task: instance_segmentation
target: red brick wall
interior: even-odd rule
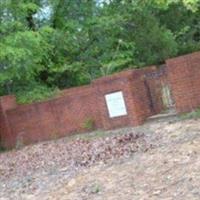
[[[133,88],[132,81],[133,71],[126,71],[110,76],[104,77],[94,81],[93,83],[96,89],[98,95],[97,96],[97,105],[99,108],[102,123],[102,127],[106,129],[110,129],[115,128],[122,126],[126,126],[131,125],[133,124],[138,125],[137,120],[137,116],[134,109],[133,102],[133,95],[132,86]],[[105,96],[107,94],[113,93],[118,91],[122,91],[127,110],[127,115],[119,117],[111,118],[110,119],[109,115],[106,103]]]
[[[138,123],[136,124],[143,124],[147,117],[148,117],[154,114],[151,109],[150,105],[150,101],[147,88],[145,84],[146,78],[145,79],[145,74],[153,71],[156,69],[155,66],[151,66],[153,67],[148,67],[144,69],[136,70],[134,70],[132,80],[132,90],[133,104],[135,113],[137,113],[137,118],[134,120]]]
[[[153,78],[148,78],[149,74],[159,74],[159,70],[154,66],[138,70],[128,70],[109,76],[104,77],[96,80],[90,85],[64,90],[60,96],[48,101],[26,105],[17,105],[14,96],[0,97],[0,136],[2,145],[6,147],[13,147],[17,144],[29,144],[35,142],[41,141],[64,136],[75,133],[86,131],[83,124],[90,119],[94,121],[94,128],[111,129],[123,126],[136,126],[141,124],[150,116],[160,112],[163,108],[162,99],[162,84],[167,84],[166,74]],[[167,70],[168,78],[172,91],[176,106],[178,112],[185,112],[200,106],[200,52],[167,60]],[[122,90],[127,110],[127,115],[119,117],[111,118],[109,116],[105,98],[105,95]],[[152,107],[152,101],[153,103],[153,110]],[[149,95],[150,91],[151,97]]]
[[[97,100],[100,113],[102,125],[103,129],[111,129],[123,126],[134,126],[141,125],[145,121],[147,117],[152,115],[156,113],[151,111],[149,104],[150,99],[149,99],[146,88],[144,83],[145,79],[144,74],[148,72],[156,71],[156,67],[149,67],[149,68],[137,70],[129,70],[118,73],[114,75],[101,78],[94,81],[93,84],[95,85],[98,96],[97,95],[98,101]],[[110,118],[109,115],[105,99],[105,95],[116,92],[122,90],[127,109],[127,115],[113,118]]]
[[[0,145],[7,147],[13,146],[15,142],[13,136],[12,138],[10,127],[8,121],[9,120],[7,114],[6,115],[6,110],[13,109],[17,106],[15,96],[5,96],[0,98]]]
[[[77,94],[73,93],[69,90],[70,94],[67,94],[61,97],[44,102],[18,106],[17,108],[5,111],[6,113],[13,140],[18,143],[29,144],[35,142],[56,138],[74,133],[86,131],[84,127],[84,123],[89,119],[94,120],[94,124],[95,128],[98,128],[100,121],[98,111],[96,105],[96,95],[92,87],[83,87],[82,91],[78,90]]]
[[[9,132],[3,131],[2,137],[6,138],[7,143],[4,142],[4,146],[11,147],[21,144],[27,144],[59,137],[75,133],[86,131],[83,126],[88,119],[92,119],[94,122],[95,128],[112,129],[117,127],[134,125],[135,126],[143,123],[147,116],[151,115],[148,104],[145,103],[148,101],[145,85],[144,87],[143,73],[147,70],[129,70],[110,76],[105,77],[94,81],[91,85],[64,90],[61,96],[51,100],[43,102],[25,105],[15,105],[12,109],[8,108],[6,104],[4,104],[4,115],[1,120],[2,123],[5,119],[7,120],[6,124],[9,129]],[[123,93],[128,114],[126,116],[111,118],[109,116],[105,99],[105,95],[118,91],[122,91]],[[5,135],[10,135],[9,137],[5,137]],[[8,98],[6,102],[10,102]]]
[[[167,60],[166,62],[167,64],[168,76],[170,84],[172,89],[172,93],[175,101],[176,107],[177,112],[181,113],[182,112],[186,112],[191,111],[196,108],[200,106],[200,52],[195,52],[197,53],[194,53]]]
[[[155,71],[155,67],[139,70],[129,70],[110,76],[95,80],[91,85],[64,90],[61,96],[51,100],[44,102],[27,105],[20,105],[16,106],[11,109],[4,103],[4,116],[2,116],[2,122],[6,119],[6,123],[9,130],[7,133],[2,127],[3,132],[2,137],[5,139],[5,135],[10,135],[10,137],[6,137],[6,141],[9,142],[4,144],[8,147],[18,144],[28,144],[49,139],[63,136],[74,133],[86,131],[83,126],[84,122],[91,118],[94,122],[95,128],[111,129],[123,126],[136,126],[142,124],[147,117],[154,114],[149,107],[149,100],[144,82],[144,73]],[[127,115],[119,117],[111,118],[109,117],[108,110],[105,99],[105,95],[111,93],[118,91],[122,91],[127,109]],[[8,98],[6,102],[10,102]]]

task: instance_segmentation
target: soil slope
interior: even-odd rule
[[[156,119],[148,122],[143,126],[135,128],[128,128],[106,132],[96,132],[79,136],[52,141],[30,146],[17,150],[0,154],[0,200],[15,199],[24,200],[28,199],[57,200],[141,200],[158,200],[162,199],[167,200],[200,200],[200,120],[186,120],[182,121],[175,117],[170,118]]]

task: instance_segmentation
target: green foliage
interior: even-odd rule
[[[157,16],[162,24],[168,29],[171,30],[172,33],[178,45],[178,54],[183,54],[192,52],[200,50],[200,1],[197,2],[199,2],[199,7],[196,3],[195,11],[197,8],[197,11],[195,12],[189,9],[189,11],[186,6],[182,3],[171,3],[167,10],[163,11],[158,11]]]
[[[148,65],[161,63],[167,58],[178,55],[200,50],[200,0],[146,0],[142,1],[138,0],[131,1],[127,0],[98,1],[94,0],[86,1],[75,0],[71,1],[65,0],[1,0],[0,19],[0,95],[15,93],[21,103],[36,101],[48,98],[55,94],[54,88],[63,88],[85,84],[98,77],[109,74],[129,68],[138,68]]]
[[[1,143],[0,145],[0,153],[5,152],[7,149],[1,146]]]
[[[0,48],[4,50],[0,52],[0,56],[1,64],[2,64],[0,78],[0,82],[6,81],[10,79],[15,79],[19,80],[21,79],[25,80],[29,80],[33,77],[35,73],[39,73],[42,69],[43,66],[39,64],[41,62],[45,52],[43,49],[44,45],[40,36],[37,32],[27,31],[23,31],[25,32],[18,32],[14,34],[7,36],[0,45]]]
[[[21,104],[27,103],[31,103],[36,101],[40,101],[51,98],[59,94],[59,90],[57,89],[49,88],[49,87],[38,84],[36,86],[32,85],[32,88],[26,87],[25,86],[24,90],[20,90],[16,92],[17,102]],[[20,88],[22,88],[21,86]]]
[[[96,184],[92,185],[91,190],[92,193],[95,194],[99,193],[101,191],[101,187],[98,183],[94,183]]]
[[[94,128],[94,124],[95,126],[94,121],[92,118],[87,118],[84,122],[83,124],[83,128],[89,130],[93,130]]]
[[[136,62],[133,64],[138,65],[150,65],[156,63],[162,63],[165,59],[176,55],[177,51],[177,44],[173,35],[172,32],[159,24],[156,18],[149,13],[149,10],[144,11],[146,10],[140,11],[134,11],[134,15],[133,13],[128,17],[129,23],[129,27],[132,23],[133,27],[128,29],[127,32],[131,29],[131,33],[129,33],[129,36],[131,40],[135,41],[135,45],[136,51],[135,58]],[[132,21],[135,21],[133,25]]]
[[[192,112],[183,114],[179,117],[184,120],[187,119],[196,119],[200,118],[200,108]]]

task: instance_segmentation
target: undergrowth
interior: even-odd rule
[[[43,101],[54,97],[58,95],[59,94],[59,90],[55,88],[49,88],[45,86],[37,86],[32,89],[30,88],[26,88],[22,91],[16,93],[17,102],[20,104],[23,104],[37,102]]]
[[[200,108],[198,108],[198,109],[189,113],[185,113],[180,116],[181,119],[199,119],[200,117]]]
[[[6,150],[6,148],[5,148],[0,145],[0,153],[7,151]]]

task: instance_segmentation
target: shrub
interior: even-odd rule
[[[35,85],[37,86],[33,86],[33,88],[26,88],[22,91],[16,93],[17,101],[17,102],[22,104],[36,102],[46,100],[55,96],[59,93],[59,90],[57,89],[49,88],[45,86],[41,85]]]

